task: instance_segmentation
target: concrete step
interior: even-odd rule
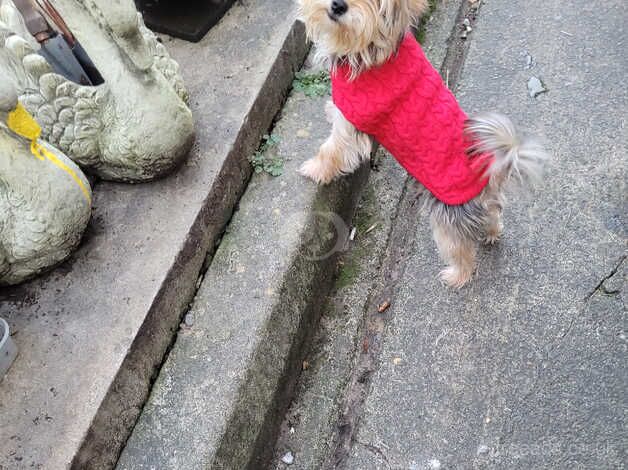
[[[187,163],[174,175],[162,181],[135,186],[100,182],[95,189],[93,219],[82,245],[71,260],[49,274],[20,287],[0,291],[0,313],[10,324],[21,353],[0,386],[0,469],[112,468],[148,395],[150,385],[194,292],[208,250],[212,250],[248,181],[252,169],[247,159],[256,149],[263,134],[268,130],[307,51],[302,24],[295,22],[293,0],[262,0],[236,5],[198,45],[164,38],[164,42],[182,66],[197,124],[197,140]]]
[[[348,224],[369,170],[367,164],[354,174],[321,188],[296,173],[304,159],[314,156],[331,129],[325,118],[324,105],[330,96],[310,96],[295,90],[290,96],[272,133],[274,144],[266,153],[266,159],[283,161],[283,173],[277,177],[262,173],[254,175],[212,261],[174,345],[161,371],[136,427],[116,467],[121,470],[214,468],[219,469],[263,468],[271,455],[279,423],[302,363],[301,344],[315,325],[333,279],[338,252],[343,250],[350,231]],[[309,68],[305,73],[317,73]]]
[[[365,308],[377,309],[377,304],[385,300],[372,296],[374,281],[379,279],[379,273],[407,173],[381,148],[374,159],[378,170],[372,172],[362,194],[352,224],[357,230],[349,251],[343,254],[338,275],[329,297],[325,302],[321,318],[313,338],[303,351],[305,365],[295,388],[294,399],[285,415],[276,447],[273,463],[269,468],[322,469],[332,450],[343,394],[354,363],[356,350],[368,346],[358,343],[364,327],[363,321]],[[281,460],[291,455],[294,460],[288,465]]]

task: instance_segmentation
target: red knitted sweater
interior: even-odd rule
[[[470,159],[466,152],[471,143],[464,133],[466,115],[427,58],[412,34],[408,33],[402,42],[397,54],[381,66],[367,70],[351,81],[349,67],[341,64],[332,75],[332,94],[334,103],[346,118],[360,131],[371,135],[392,154],[407,171],[417,179],[439,200],[450,205],[458,205],[468,202],[480,193],[488,181],[478,169],[477,163],[486,159]]]

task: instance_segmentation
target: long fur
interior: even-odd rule
[[[339,176],[351,173],[357,169],[364,161],[369,159],[373,144],[371,137],[356,130],[354,126],[347,120],[330,100],[326,106],[326,112],[328,119],[333,125],[331,135],[321,146],[317,156],[305,162],[300,169],[300,173],[321,184],[327,184]]]
[[[347,13],[333,21],[328,14],[332,0],[299,0],[299,15],[305,23],[308,37],[317,44],[317,54],[329,60],[332,69],[341,63],[348,63],[354,77],[364,70],[384,63],[396,50],[408,28],[413,25],[427,8],[427,0],[346,0],[348,7]]]
[[[503,230],[502,211],[506,201],[504,190],[506,185],[513,180],[536,183],[540,181],[543,166],[549,155],[535,138],[521,136],[509,118],[500,114],[488,112],[472,116],[465,125],[465,132],[474,144],[469,150],[470,158],[478,158],[483,155],[491,155],[491,160],[487,162],[480,162],[489,181],[480,195],[465,204],[453,206],[445,204],[430,195],[424,206],[430,214],[430,221],[439,251],[449,266],[442,271],[440,276],[448,285],[459,288],[466,284],[473,274],[478,242],[493,244],[500,238]]]
[[[523,137],[519,135],[510,119],[503,115],[492,112],[487,112],[472,116],[466,123],[465,130],[475,143],[469,150],[472,155],[483,154],[493,154],[493,162],[486,168],[486,173],[490,178],[505,181],[514,176],[521,181],[525,180],[534,183],[540,182],[543,167],[548,158],[548,154],[538,140],[532,137]]]

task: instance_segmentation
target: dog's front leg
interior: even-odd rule
[[[363,161],[369,159],[372,148],[372,141],[369,136],[359,131],[348,121],[330,100],[326,107],[327,115],[333,126],[330,137],[322,144],[316,157],[307,160],[300,168],[300,173],[321,184],[326,184],[341,175],[355,171]]]

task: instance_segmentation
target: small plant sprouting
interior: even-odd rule
[[[428,10],[422,15],[420,20],[415,29],[415,37],[419,43],[424,44],[425,40],[426,28],[429,21],[436,8],[437,4],[437,0],[428,0]],[[469,3],[474,3],[473,1]]]
[[[267,134],[262,137],[262,142],[259,149],[255,153],[249,160],[253,167],[255,173],[265,172],[273,176],[280,176],[283,172],[283,160],[276,155],[271,155],[270,152],[279,142],[279,138],[273,134]]]
[[[295,79],[293,82],[293,87],[295,91],[303,92],[307,97],[324,96],[331,95],[331,80],[328,72],[326,71],[314,72],[316,73],[298,72],[295,75]]]

